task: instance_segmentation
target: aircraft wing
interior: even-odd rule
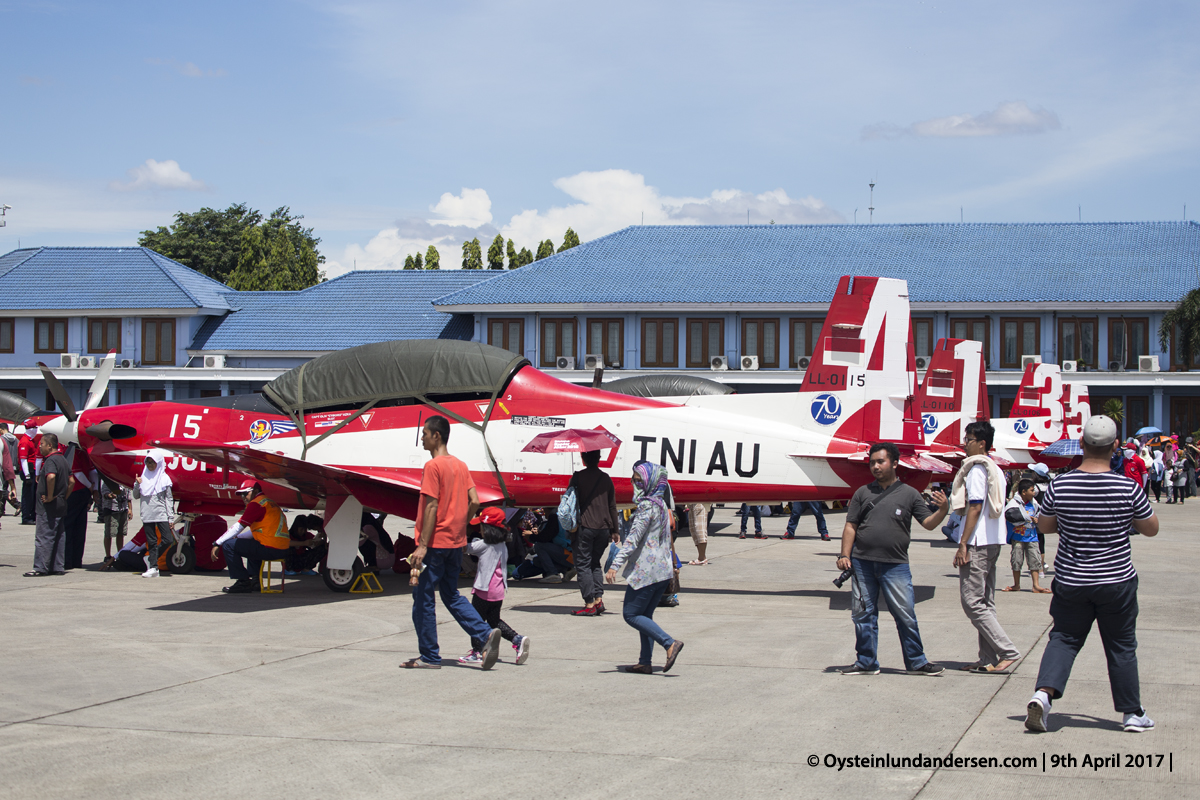
[[[213,464],[228,464],[240,472],[251,475],[263,483],[269,497],[285,507],[313,507],[319,500],[329,497],[354,496],[364,507],[415,520],[421,481],[421,470],[378,467],[337,467],[306,461],[241,445],[221,442],[175,438],[155,441],[156,446]],[[499,491],[485,485],[476,485],[482,503],[500,502],[503,498]]]

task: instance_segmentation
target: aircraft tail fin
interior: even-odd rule
[[[989,419],[988,398],[983,363],[981,342],[969,340],[943,338],[938,341],[931,356],[927,370],[916,395],[916,407],[921,416],[926,439],[934,438],[926,443],[941,449],[958,449],[967,423]]]
[[[1089,390],[1088,386],[1077,383],[1068,383],[1063,385],[1063,401],[1065,406],[1063,432],[1063,438],[1077,439],[1082,437],[1083,427],[1091,415]]]
[[[1064,415],[1064,387],[1061,376],[1061,369],[1058,364],[1042,363],[1031,363],[1026,366],[1011,412],[1014,433],[1019,436],[1028,435],[1030,444],[1035,445],[1039,444],[1046,445],[1058,440],[1063,435]]]
[[[914,403],[916,370],[911,331],[907,282],[899,279],[842,276],[801,386],[801,426],[833,436],[852,450],[861,442],[888,441],[919,445],[924,441]]]

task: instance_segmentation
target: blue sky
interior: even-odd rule
[[[1180,2],[864,2],[592,3],[506,2],[366,3],[275,2],[206,4],[1,2],[0,202],[13,206],[0,233],[0,252],[21,245],[133,244],[141,229],[169,223],[175,212],[244,201],[265,211],[286,204],[316,228],[332,275],[351,268],[399,266],[406,254],[436,243],[447,266],[458,263],[462,238],[503,234],[530,248],[572,225],[586,241],[630,224],[744,223],[789,222],[866,222],[869,180],[876,180],[875,222],[941,222],[966,221],[1074,221],[1085,221],[1179,219],[1190,197],[1199,216],[1200,53],[1194,43],[1200,4]]]

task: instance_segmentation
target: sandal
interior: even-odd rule
[[[676,640],[668,650],[666,662],[663,669],[664,673],[668,672],[674,664],[680,652],[684,646],[684,641]]]
[[[1016,664],[1016,660],[1005,660],[997,663],[1006,663],[1006,666],[1000,667],[998,665],[981,665],[970,670],[970,672],[977,674],[1002,674],[1006,675],[1010,673],[1011,668]]]
[[[1038,587],[1033,589],[1034,593],[1040,593],[1053,594],[1053,591],[1051,589],[1043,587]]]
[[[688,565],[697,566],[709,565],[708,559],[704,559],[702,560],[692,560],[688,562]]]
[[[1000,591],[1007,592],[1017,592],[1021,591],[1019,587],[1009,586],[1010,587],[1005,587]]]
[[[624,667],[624,671],[628,673],[647,674],[653,674],[653,668],[651,665],[643,664],[637,664],[635,665],[631,665]]]
[[[441,669],[441,664],[433,664],[418,657],[404,662],[400,665],[401,668],[410,669]]]
[[[959,668],[962,672],[963,671],[973,672],[981,667],[985,666],[984,662],[979,661],[969,664],[965,665]]]

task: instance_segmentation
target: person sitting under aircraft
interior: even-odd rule
[[[232,585],[223,588],[224,593],[250,593],[257,590],[262,561],[286,560],[290,546],[290,539],[285,518],[279,506],[266,497],[258,481],[248,478],[236,492],[245,499],[246,510],[237,523],[215,541],[212,556],[215,560],[219,546],[223,549],[230,576],[236,580]]]

